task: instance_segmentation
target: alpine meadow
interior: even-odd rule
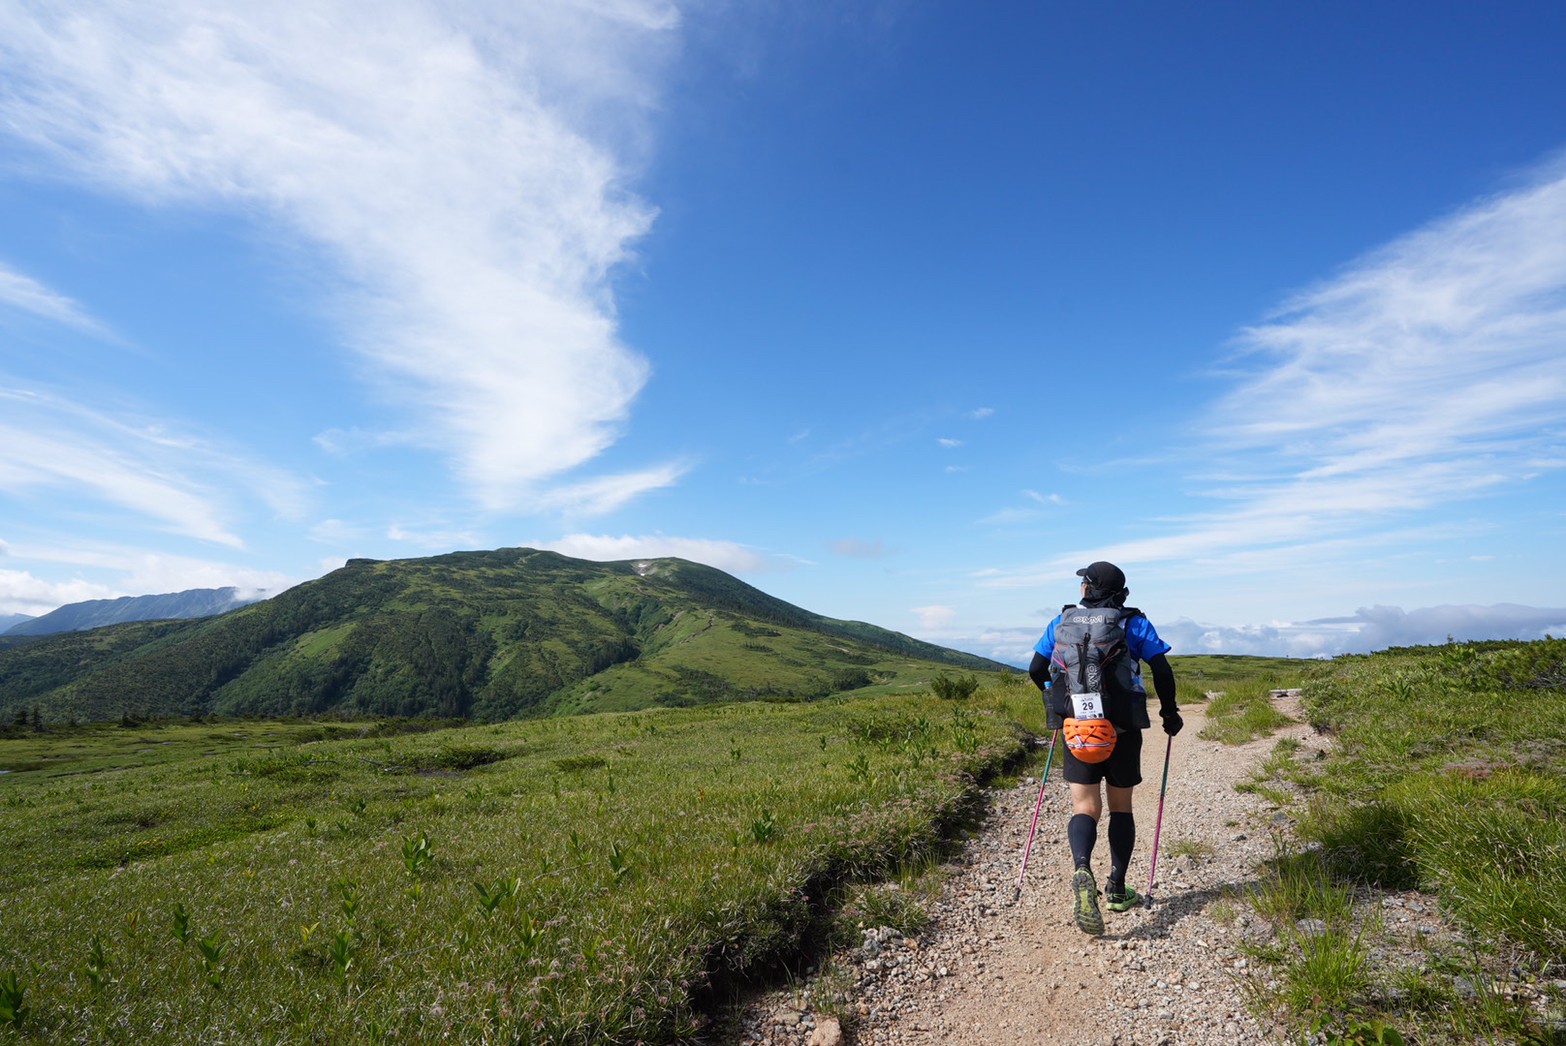
[[[133,622],[33,639],[0,651],[0,790],[8,836],[0,871],[0,1026],[12,1041],[621,1043],[729,1041],[725,1014],[744,991],[823,963],[879,925],[917,936],[948,862],[982,820],[987,789],[1040,769],[1044,708],[1024,673],[865,624],[825,618],[767,595],[717,570],[677,559],[592,563],[523,548],[387,562],[361,561],[275,597],[206,619]],[[1546,991],[1561,945],[1561,640],[1397,650],[1327,662],[1203,655],[1174,659],[1188,702],[1210,690],[1210,741],[1239,745],[1288,723],[1269,695],[1302,684],[1310,722],[1341,741],[1330,764],[1297,764],[1282,745],[1263,778],[1236,785],[1265,792],[1298,826],[1243,894],[1223,900],[1277,925],[1277,944],[1254,949],[1253,1008],[1281,1029],[1331,1031],[1343,1043],[1407,1030],[1416,1041],[1549,1040],[1560,992]],[[1433,892],[1467,935],[1467,953],[1432,955],[1428,972],[1379,966],[1362,942],[1376,893],[1413,886]],[[1505,839],[1505,861],[1465,846],[1453,804],[1484,820],[1487,839]],[[1451,984],[1505,982],[1511,968],[1524,987],[1475,1010]],[[1341,898],[1304,952],[1287,947],[1319,913],[1299,895]],[[829,1005],[852,1030],[850,995]]]

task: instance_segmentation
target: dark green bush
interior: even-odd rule
[[[944,674],[938,674],[932,682],[932,690],[936,696],[946,700],[966,700],[978,690],[979,680],[972,674],[966,674],[950,678]]]

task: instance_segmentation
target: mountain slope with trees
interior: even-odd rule
[[[354,560],[324,577],[217,617],[188,621],[139,622],[40,639],[0,652],[0,716],[84,721],[174,715],[259,715],[436,716],[482,720],[755,699],[806,700],[848,690],[926,684],[939,671],[1005,670],[1001,664],[865,624],[823,617],[770,596],[719,570],[679,559],[595,563],[530,549],[504,549],[395,561]]]

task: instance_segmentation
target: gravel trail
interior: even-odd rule
[[[1280,1031],[1257,1024],[1242,999],[1241,980],[1248,966],[1240,943],[1272,933],[1229,896],[1256,881],[1258,865],[1274,854],[1273,831],[1287,826],[1289,818],[1260,796],[1234,791],[1283,736],[1296,737],[1307,750],[1324,745],[1304,724],[1291,725],[1272,737],[1233,747],[1202,739],[1203,709],[1182,709],[1187,724],[1172,746],[1153,906],[1118,914],[1104,909],[1106,934],[1086,936],[1072,922],[1069,883],[1071,861],[1065,838],[1070,796],[1055,761],[1020,897],[1015,897],[1020,861],[1040,787],[1036,776],[990,793],[986,818],[947,871],[928,929],[911,939],[886,928],[868,931],[861,946],[833,958],[836,976],[765,994],[747,1004],[736,1041],[779,1046],[1077,1043],[1141,1046],[1283,1042]],[[1167,739],[1156,727],[1145,736],[1142,785],[1136,790],[1137,842],[1129,882],[1145,891]],[[1093,858],[1101,888],[1110,858],[1102,827]],[[1294,700],[1279,699],[1282,711],[1297,714]],[[827,1012],[847,1013],[846,1029]]]

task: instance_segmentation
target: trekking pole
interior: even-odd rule
[[[1167,786],[1168,772],[1173,738],[1172,734],[1167,739],[1166,752],[1154,836],[1152,854],[1150,862],[1150,875],[1146,903],[1147,907],[1151,907],[1153,902],[1153,887],[1156,874],[1156,865],[1165,793]]]
[[[1028,860],[1033,842],[1052,763],[1053,753],[1059,727],[1052,734],[1047,751],[1046,764],[1041,780],[1038,798],[1022,860],[1018,881],[1014,891],[1014,902],[1019,899]]]

